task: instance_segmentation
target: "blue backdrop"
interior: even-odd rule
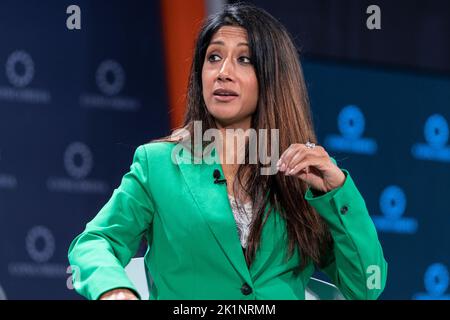
[[[164,70],[158,1],[133,1],[133,5],[124,5],[124,1],[76,1],[81,9],[81,30],[67,30],[66,25],[66,8],[74,2],[14,1],[0,1],[0,241],[0,295],[6,294],[8,299],[21,298],[52,299],[75,298],[80,297],[67,287],[67,250],[70,243],[107,200],[129,166],[136,146],[168,132],[169,126],[165,88]]]
[[[450,145],[448,141],[448,122],[450,118],[450,77],[438,76],[423,73],[401,72],[391,69],[376,68],[359,65],[308,60],[303,63],[309,90],[314,120],[319,141],[337,161],[339,166],[349,170],[365,200],[370,214],[377,228],[388,265],[388,278],[386,288],[381,297],[385,299],[440,298],[450,298],[448,289],[450,258],[450,248],[448,196],[450,189]]]

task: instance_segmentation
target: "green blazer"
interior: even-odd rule
[[[72,267],[74,288],[87,299],[97,299],[106,291],[116,288],[128,288],[138,293],[123,269],[137,252],[142,237],[146,237],[148,244],[145,261],[151,300],[170,299],[304,299],[306,286],[315,269],[311,263],[301,272],[293,272],[301,260],[297,251],[288,261],[284,260],[287,249],[287,230],[278,212],[271,213],[263,229],[260,248],[251,267],[247,267],[238,236],[237,229],[227,195],[226,184],[213,184],[213,172],[216,168],[223,174],[222,167],[218,162],[211,164],[189,164],[186,160],[190,153],[181,151],[172,161],[171,154],[175,144],[166,142],[144,144],[136,149],[130,171],[124,175],[122,181],[109,200],[92,220],[86,226],[85,230],[73,240],[67,253]],[[347,170],[341,169],[347,175],[344,185],[316,198],[309,188],[304,197],[328,223],[335,243],[330,262],[323,270],[347,299],[376,299],[385,287],[387,265],[374,227],[363,199]],[[217,155],[214,151],[210,156],[217,161]]]

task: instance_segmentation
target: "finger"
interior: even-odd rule
[[[294,168],[297,164],[303,160],[308,157],[312,157],[316,156],[316,153],[312,150],[308,148],[300,148],[291,158],[288,163],[287,161],[286,164],[286,168],[285,172],[288,172]]]
[[[132,293],[131,292],[127,292],[126,295],[126,300],[138,300],[136,296]]]
[[[304,170],[307,171],[308,167],[313,166],[320,170],[321,169],[323,169],[325,164],[325,160],[321,157],[314,156],[310,156],[305,158],[297,164],[286,174],[291,175],[296,175],[300,172]]]
[[[285,172],[287,172],[293,169],[296,164],[297,164],[304,159],[306,158],[304,157],[320,156],[320,152],[317,150],[309,148],[304,145],[300,145],[296,153],[292,155],[289,159],[286,159],[284,163],[286,163],[286,168]]]
[[[299,147],[297,144],[292,144],[282,155],[279,162],[280,164],[280,170],[283,171],[287,168],[287,164],[291,159],[298,151]],[[284,167],[283,165],[284,163]]]
[[[291,170],[286,172],[286,175],[293,176],[298,174],[303,171],[305,172],[303,173],[308,173],[307,170],[309,166],[309,161],[303,161],[295,165]]]
[[[288,153],[292,146],[291,144],[281,155],[277,163],[277,166],[280,167],[286,154]]]
[[[298,164],[299,164],[306,160],[310,160],[309,159],[314,156],[308,153],[304,152],[294,157],[289,164],[285,171],[286,174],[291,175],[293,172],[294,168],[296,168]]]

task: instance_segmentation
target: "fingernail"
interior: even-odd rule
[[[288,174],[291,175],[293,173],[294,169],[290,169],[292,170],[289,170]]]
[[[286,169],[286,164],[283,163],[280,170],[283,171],[287,170]]]

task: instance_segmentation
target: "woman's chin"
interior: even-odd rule
[[[238,111],[237,108],[230,106],[224,105],[220,105],[218,106],[214,106],[214,107],[210,109],[210,113],[212,114],[214,118],[222,122],[226,122],[227,123],[231,121],[237,117],[239,113],[239,109]]]
[[[216,123],[217,123],[221,126],[219,127],[224,127],[232,125],[238,122],[238,118],[235,116],[234,116],[227,114],[221,114],[219,115],[213,115],[214,119],[215,118]]]

